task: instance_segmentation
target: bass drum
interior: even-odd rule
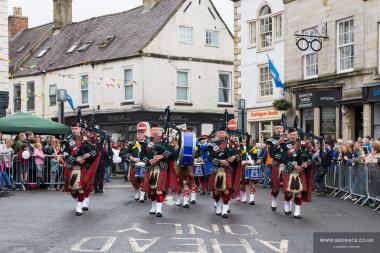
[[[193,165],[194,155],[195,157],[196,143],[196,139],[195,134],[190,132],[185,132],[187,133],[182,133],[182,140],[180,152],[179,157],[179,164],[183,166],[189,166]]]

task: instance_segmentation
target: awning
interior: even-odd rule
[[[361,97],[357,97],[353,98],[350,98],[338,100],[335,101],[337,102],[341,105],[359,104],[361,104],[363,103],[363,98]]]

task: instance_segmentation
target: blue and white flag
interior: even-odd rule
[[[268,61],[269,69],[272,75],[274,81],[277,88],[285,89],[285,87],[280,78],[280,74],[279,73],[270,59],[268,55]]]
[[[72,97],[68,94],[67,95],[67,101],[72,109],[74,111],[75,111],[74,104]]]

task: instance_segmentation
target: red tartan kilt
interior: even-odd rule
[[[290,178],[290,173],[283,172],[283,192],[285,193],[290,192],[286,190],[288,186],[289,176]],[[302,192],[306,192],[307,190],[307,186],[305,172],[301,172],[300,174],[301,182],[303,188]]]
[[[189,173],[185,173],[187,174],[181,174],[179,178],[179,183],[183,188],[185,179],[187,182],[187,184],[185,184],[191,188],[193,185],[195,181],[194,179],[194,175]]]
[[[228,168],[226,171],[226,190],[231,190],[232,188],[233,183],[233,179],[231,171]],[[210,192],[216,191],[215,190],[215,183],[216,173],[212,171],[209,177],[209,188]]]
[[[158,179],[157,187],[155,190],[155,191],[159,191],[166,192],[167,190],[168,176],[168,172],[165,170],[160,170],[160,173]],[[144,192],[148,192],[151,190],[149,185],[150,169],[151,171],[150,167],[145,174],[144,177],[143,186],[143,190]]]
[[[177,171],[176,170],[176,166],[174,161],[169,161],[168,165],[169,167],[169,173],[167,173],[167,185],[168,191],[173,191],[178,193],[179,191],[179,185],[178,181],[179,176]]]
[[[143,178],[135,177],[136,169],[135,171],[135,166],[134,164],[130,166],[130,171],[129,178],[131,182],[134,189],[139,189],[142,182],[143,182]],[[145,175],[144,176],[145,178]]]
[[[279,180],[279,164],[275,165],[273,165],[271,171],[271,186],[272,190],[278,191],[280,189],[281,185],[280,181]]]

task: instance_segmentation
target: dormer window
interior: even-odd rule
[[[17,53],[21,53],[27,46],[29,43],[27,43],[23,45],[17,50]]]
[[[99,48],[104,48],[106,47],[114,40],[115,36],[108,36],[103,42],[99,43]]]
[[[36,57],[38,58],[42,57],[49,51],[50,47],[46,47],[48,48],[43,48],[38,54]]]
[[[71,47],[65,52],[67,53],[71,53],[75,51],[80,44],[80,42],[76,42],[74,43],[73,43]]]
[[[81,46],[80,45],[77,49],[78,52],[87,50],[91,45],[92,45],[93,41],[88,41],[84,42]]]

